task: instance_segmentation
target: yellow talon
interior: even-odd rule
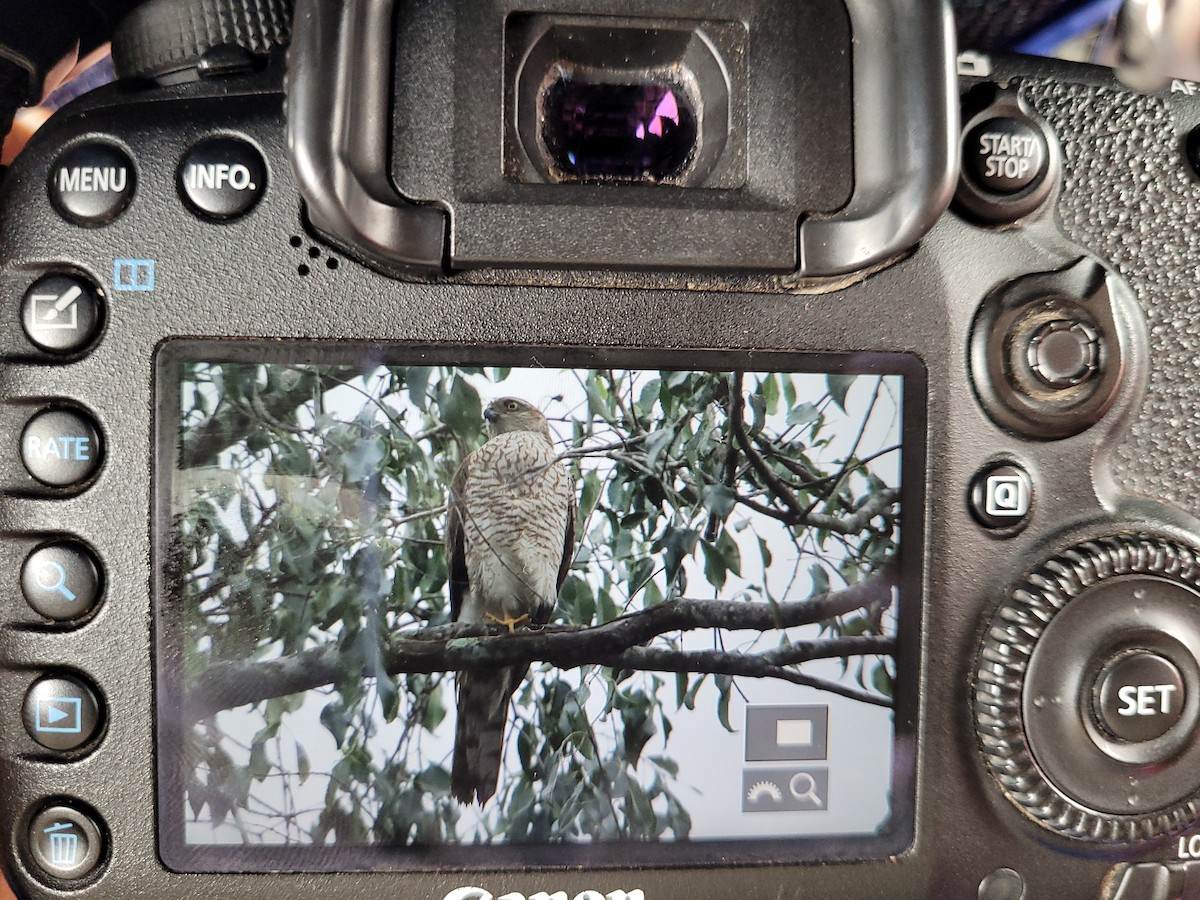
[[[499,624],[506,626],[511,634],[515,632],[516,626],[528,623],[530,620],[530,614],[524,614],[517,618],[501,618],[485,612],[485,618]]]

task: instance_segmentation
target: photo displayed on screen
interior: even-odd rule
[[[904,444],[909,358],[851,368],[844,357],[791,357],[789,371],[678,370],[645,353],[623,368],[391,363],[273,361],[269,351],[228,361],[196,341],[161,364],[160,462],[169,491],[160,502],[159,696],[163,858],[184,870],[263,867],[303,848],[322,847],[318,871],[402,848],[413,866],[538,861],[537,846],[576,853],[552,858],[594,864],[638,860],[621,847],[658,846],[643,862],[700,859],[713,842],[793,841],[793,857],[890,848],[910,826],[902,800],[911,778],[911,722],[897,728],[897,641],[918,601],[901,590],[901,475],[914,465]],[[202,851],[246,847],[234,857]]]

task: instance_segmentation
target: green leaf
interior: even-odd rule
[[[411,367],[406,374],[407,385],[410,402],[422,411],[426,411],[428,406],[428,387],[432,371],[430,367]]]
[[[722,521],[726,519],[733,510],[736,504],[736,494],[733,489],[723,484],[714,484],[705,488],[703,494],[703,504],[711,513]]]
[[[468,382],[457,376],[453,380],[451,388],[442,405],[442,418],[455,434],[462,436],[473,436],[481,432],[482,426],[482,404],[477,391]]]
[[[421,718],[421,726],[430,733],[436,733],[437,728],[446,717],[447,710],[442,698],[443,692],[440,685],[430,690]]]
[[[719,674],[713,679],[719,692],[718,711],[718,720],[727,732],[735,733],[729,719],[729,711],[733,679],[731,675]]]
[[[652,756],[648,758],[658,767],[673,777],[677,777],[679,773],[679,764],[672,759],[661,756]]]
[[[779,386],[777,376],[773,375],[768,375],[763,378],[760,386],[766,410],[769,414],[773,415],[777,412],[780,395]]]
[[[826,377],[827,389],[832,399],[841,410],[846,413],[845,403],[846,397],[857,376],[830,373]]]
[[[885,697],[892,698],[894,695],[894,686],[892,676],[882,661],[876,664],[872,676],[872,683],[876,691]]]
[[[252,777],[257,781],[263,781],[270,774],[271,768],[270,762],[266,754],[265,743],[257,741],[252,744],[249,765],[249,770]]]
[[[297,759],[297,765],[300,784],[304,784],[309,778],[311,774],[311,761],[304,747],[300,744],[296,743],[295,748]]]
[[[809,567],[809,572],[813,585],[811,596],[815,596],[826,593],[830,590],[830,582],[828,574],[822,564],[818,563],[814,563]]]
[[[451,783],[450,773],[440,765],[434,765],[419,773],[414,780],[414,785],[423,792],[437,796],[445,796],[449,794]]]
[[[802,427],[816,420],[820,414],[819,410],[814,404],[806,402],[790,409],[786,419],[789,426]]]

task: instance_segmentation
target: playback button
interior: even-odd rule
[[[62,675],[42,678],[31,687],[26,695],[22,710],[23,722],[30,737],[46,749],[62,752],[74,751],[88,744],[99,732],[102,718],[100,702],[94,690],[81,680],[70,676]]]
[[[94,340],[101,325],[101,301],[98,291],[84,279],[68,274],[50,274],[36,281],[26,292],[22,300],[21,319],[26,336],[38,348],[49,353],[70,354],[85,350]]]

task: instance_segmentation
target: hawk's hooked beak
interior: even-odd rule
[[[497,412],[489,406],[489,407],[484,410],[483,417],[488,423],[494,423],[499,417]]]

